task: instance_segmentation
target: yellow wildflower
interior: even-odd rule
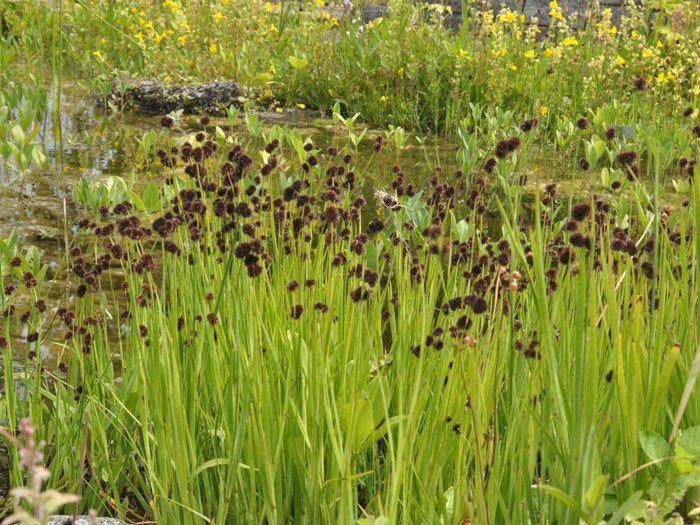
[[[178,36],[177,39],[178,43],[182,46],[184,46],[186,42],[186,36]]]
[[[104,59],[103,55],[102,55],[100,50],[97,50],[92,52],[92,55],[95,56],[100,59]]]
[[[524,57],[529,59],[533,59],[535,58],[535,54],[534,50],[529,50],[524,53]]]
[[[300,109],[305,109],[306,107],[304,103],[297,103],[296,106]]]
[[[209,51],[212,53],[216,53],[218,49],[217,45],[213,43],[209,46]]]
[[[509,9],[506,9],[505,11],[498,16],[498,22],[501,23],[508,23],[516,21],[518,17],[517,16],[514,12]]]
[[[272,12],[273,11],[273,7],[271,3],[268,0],[264,5],[264,10],[268,12]]]
[[[399,78],[403,78],[404,74],[404,68],[402,67],[397,70],[397,74]]]
[[[540,112],[541,116],[546,116],[548,113],[548,108],[547,106],[543,106],[540,108]]]
[[[518,68],[515,64],[511,62],[509,65],[509,68],[514,71],[518,69]]]
[[[389,100],[388,99],[386,96],[382,95],[380,98],[380,102],[385,103]]]
[[[646,48],[644,48],[642,52],[642,54],[643,58],[647,58],[651,57],[653,53],[652,52],[650,49]]]
[[[214,19],[219,20],[223,18],[223,16],[221,12],[216,12],[214,15]]]
[[[172,79],[170,75],[166,75],[163,80],[166,82],[170,82]]]
[[[618,54],[614,62],[614,64],[619,66],[625,64],[625,61],[623,57],[619,55]]]
[[[669,72],[668,73],[664,72],[660,72],[657,76],[655,81],[659,84],[664,84],[671,80],[675,79],[676,77],[673,73]]]
[[[563,45],[573,47],[579,45],[579,42],[575,36],[568,36],[562,41]]]
[[[104,38],[102,38],[99,40],[99,44],[101,45],[105,45],[107,42],[108,41]]]

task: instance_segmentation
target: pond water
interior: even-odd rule
[[[84,177],[93,182],[114,175],[133,180],[137,188],[159,178],[139,168],[137,161],[138,139],[148,130],[160,130],[160,115],[136,111],[109,115],[97,105],[92,91],[77,82],[65,82],[57,109],[55,98],[49,98],[49,107],[41,127],[41,138],[50,162],[47,170],[36,170],[22,179],[6,172],[0,179],[0,237],[6,238],[14,231],[18,232],[20,247],[32,245],[39,250],[42,262],[50,265],[47,287],[53,311],[68,298],[71,278],[65,264],[66,246],[71,243],[76,231],[74,224],[81,214],[71,199],[71,186]],[[392,167],[398,163],[409,181],[421,190],[436,172],[452,172],[458,168],[457,160],[458,144],[455,138],[411,134],[401,152],[389,147],[377,155],[373,149],[374,139],[384,132],[370,129],[358,149],[358,157],[363,159],[358,168],[364,175],[360,180],[366,197],[371,197],[376,189],[388,189]],[[597,173],[570,169],[572,162],[553,151],[536,151],[526,167],[527,185],[532,191],[557,181],[562,195],[604,191]],[[319,111],[293,109],[282,113],[264,112],[258,113],[264,129],[274,125],[294,127],[320,147],[335,146],[340,149],[349,144],[348,133]],[[46,334],[38,349],[32,348],[45,359],[45,366],[52,368],[52,357],[63,346],[59,323],[52,323],[49,307]],[[31,349],[26,342],[26,328],[17,321],[12,328],[13,347],[18,361],[25,361],[24,354]],[[202,130],[197,116],[184,115],[172,133],[184,136]],[[240,118],[232,128],[227,119],[212,119],[209,129],[219,125],[233,134],[246,135],[245,126]]]

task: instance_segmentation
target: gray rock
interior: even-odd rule
[[[363,23],[368,23],[378,18],[382,17],[386,17],[388,13],[388,9],[386,5],[372,4],[368,4],[363,7],[362,11],[361,16]]]
[[[160,82],[149,80],[132,80],[123,82],[114,88],[108,97],[109,101],[123,109],[135,108],[162,113],[183,109],[184,113],[195,114],[207,113],[217,115],[225,114],[225,109],[231,105],[239,103],[240,90],[238,84],[232,81],[222,81],[203,84],[179,84]]]
[[[73,521],[73,516],[63,515],[50,516],[48,524],[51,525],[92,525],[93,523],[89,516],[83,515],[77,516],[75,521]],[[96,520],[98,525],[127,525],[126,522],[114,518],[98,517]]]

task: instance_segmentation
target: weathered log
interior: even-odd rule
[[[132,80],[121,83],[114,88],[108,97],[108,101],[122,109],[136,108],[165,114],[179,109],[188,114],[203,114],[222,115],[229,106],[239,104],[240,89],[237,83],[232,81],[220,81],[203,84],[181,84],[161,82],[150,80]]]

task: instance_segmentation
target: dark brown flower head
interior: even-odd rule
[[[217,314],[213,312],[211,312],[207,314],[207,320],[211,326],[213,326],[219,323],[219,318]]]
[[[165,128],[172,128],[174,123],[174,122],[173,118],[167,115],[165,115],[161,117],[160,122],[161,126]]]
[[[28,288],[32,288],[36,286],[37,286],[37,281],[33,274],[31,272],[27,272],[23,275],[23,279],[24,285]]]
[[[576,122],[576,126],[580,129],[584,130],[589,128],[590,125],[588,119],[584,118],[586,117],[580,117]]]
[[[520,124],[520,130],[526,132],[530,131],[535,127],[538,125],[538,119],[536,118],[532,118],[524,121]]]
[[[583,158],[581,158],[578,163],[580,168],[584,171],[586,171],[590,168],[590,164],[587,159]]]
[[[591,245],[591,241],[590,237],[584,235],[580,232],[576,231],[570,236],[569,240],[572,245],[576,247],[584,247],[590,249]]]
[[[295,320],[300,318],[303,313],[304,309],[302,305],[300,304],[296,304],[291,307],[290,316]]]
[[[616,128],[613,126],[609,126],[611,127],[608,127],[605,133],[605,135],[608,140],[612,140],[615,139],[616,135]]]
[[[367,234],[375,234],[381,232],[384,228],[384,223],[378,217],[374,217],[369,223],[367,227]]]
[[[487,311],[488,305],[487,301],[481,296],[474,296],[470,302],[470,307],[471,305],[472,311],[476,314],[481,314]]]
[[[583,221],[587,217],[588,217],[591,211],[591,206],[587,203],[577,203],[572,208],[572,219],[576,221]]]
[[[637,153],[633,150],[626,151],[622,151],[617,154],[617,160],[623,165],[631,165],[636,161],[637,157]]]
[[[645,91],[648,87],[649,84],[647,79],[643,76],[639,76],[635,79],[634,84],[635,88],[639,91]]]
[[[508,138],[507,137],[506,141],[509,152],[511,152],[515,151],[520,147],[521,143],[521,141],[519,137],[515,136],[512,136]]]
[[[485,172],[490,174],[495,170],[497,163],[497,159],[494,157],[488,157],[484,163],[483,168]]]

